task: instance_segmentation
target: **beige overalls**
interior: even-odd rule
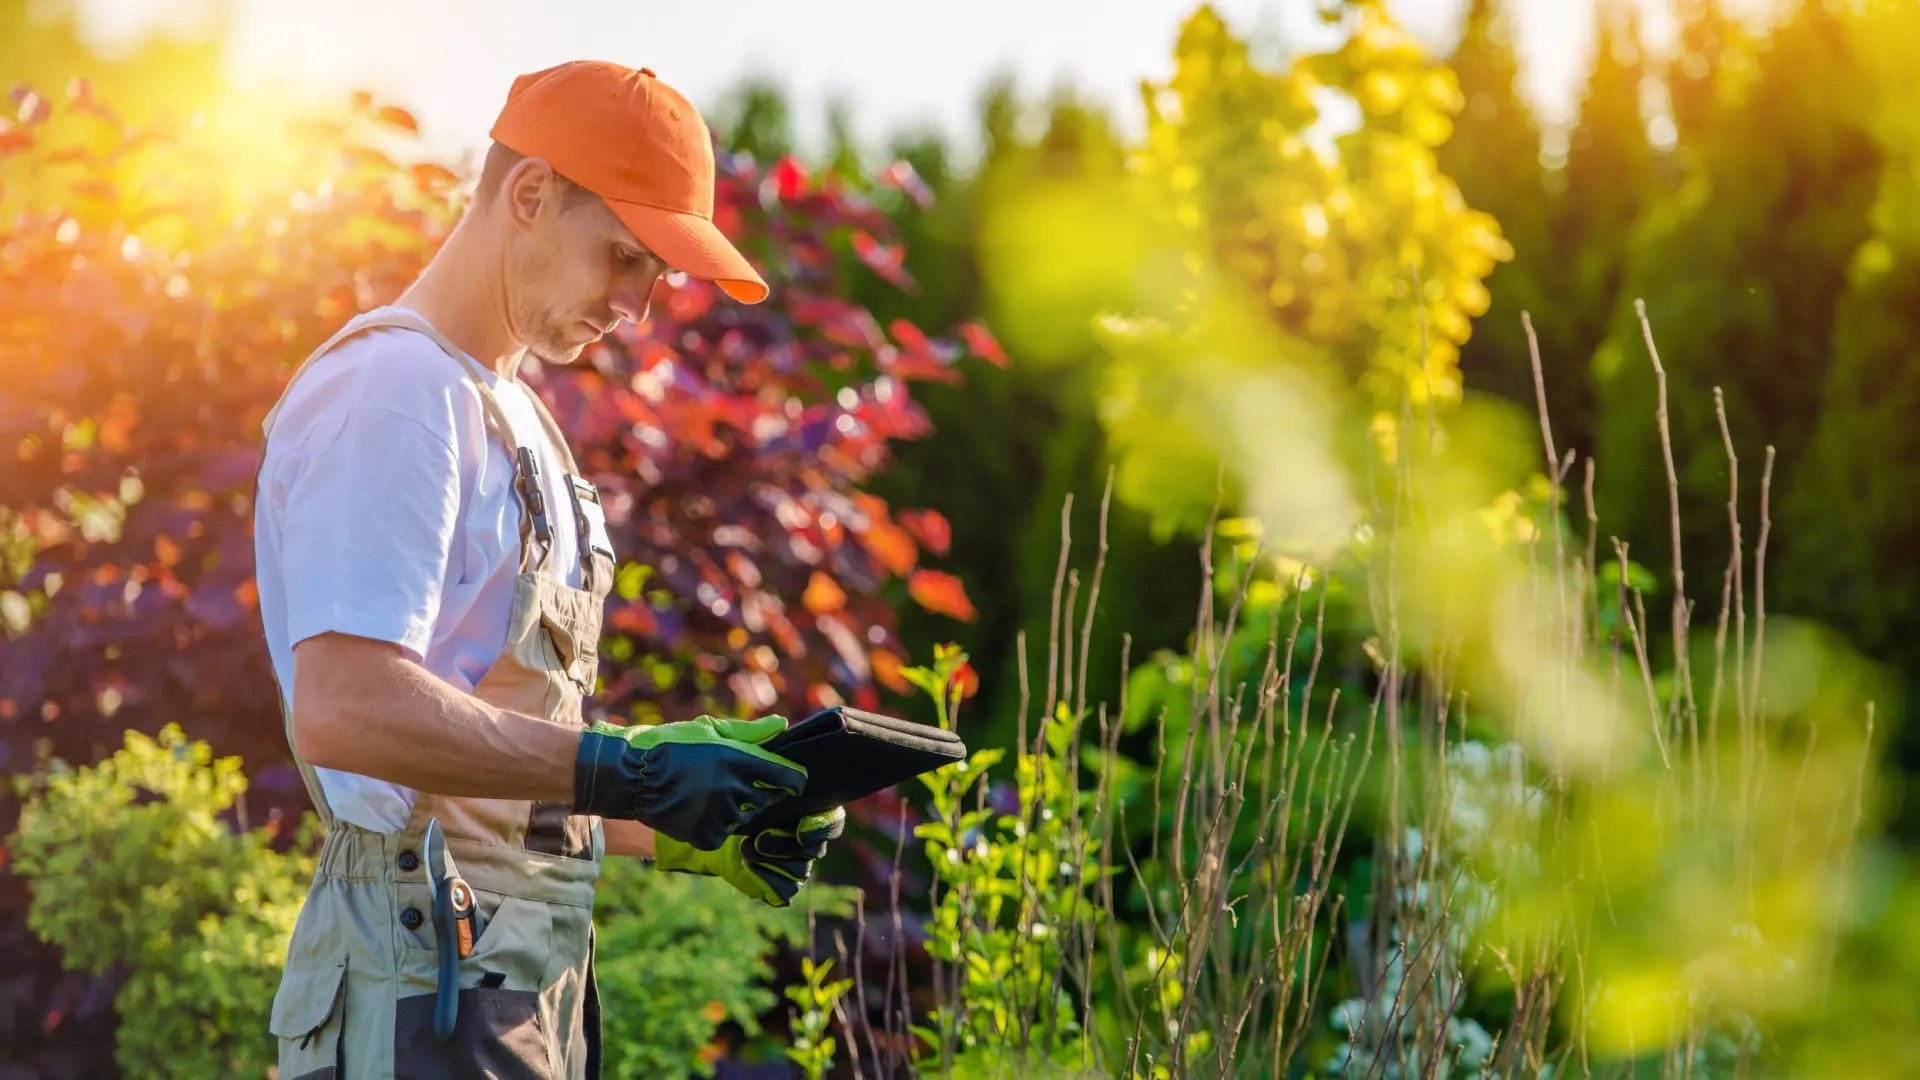
[[[599,1019],[593,972],[592,902],[605,842],[598,819],[574,815],[568,805],[417,795],[406,828],[399,833],[376,833],[333,818],[310,764],[297,762],[326,834],[271,1014],[281,1080],[386,1080],[390,1078],[482,1077],[592,1080],[599,1072]],[[514,464],[522,553],[504,649],[474,692],[497,707],[579,727],[583,696],[594,688],[602,611],[614,570],[611,551],[590,542],[585,502],[597,499],[589,485],[572,483],[578,469],[552,417],[532,394],[546,436],[568,471],[573,506],[543,506],[532,453],[518,446],[478,364],[410,311],[387,309],[357,317],[311,355],[292,378],[351,335],[382,327],[400,327],[426,334],[466,367],[483,401],[489,433]],[[451,857],[474,892],[483,921],[471,954],[459,963],[459,1013],[452,1039],[440,1043],[432,1027],[437,969],[431,884],[421,839],[430,819],[438,819]],[[551,562],[551,528],[578,528],[583,588],[569,587]],[[283,713],[292,745],[291,715],[283,699]],[[278,404],[263,425],[270,432]]]

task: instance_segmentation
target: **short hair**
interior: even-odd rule
[[[503,186],[508,172],[526,156],[501,143],[492,142],[484,160],[474,199],[474,209],[486,208]],[[555,171],[554,175],[560,196],[562,209],[569,209],[591,197],[591,193],[575,182]]]

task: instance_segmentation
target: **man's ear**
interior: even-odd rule
[[[511,222],[518,228],[527,228],[540,216],[544,208],[558,200],[559,194],[558,176],[543,158],[528,157],[516,162],[504,178],[501,203]]]

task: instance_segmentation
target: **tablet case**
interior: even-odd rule
[[[790,825],[804,816],[842,806],[966,757],[965,743],[952,731],[837,705],[793,724],[762,746],[804,767],[809,775],[803,793],[764,809],[742,832]]]

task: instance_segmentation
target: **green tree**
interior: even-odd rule
[[[92,80],[94,90],[130,120],[144,120],[160,115],[187,115],[208,103],[226,88],[221,57],[232,16],[230,0],[204,5],[206,17],[196,28],[151,35],[113,58],[94,51],[83,35],[75,0],[0,0],[0,71],[5,71],[9,88],[19,85],[58,90],[77,77]]]
[[[1455,180],[1468,204],[1492,214],[1514,251],[1514,259],[1496,268],[1486,282],[1491,298],[1487,313],[1474,321],[1471,337],[1461,346],[1460,365],[1467,391],[1497,395],[1530,411],[1535,408],[1535,387],[1521,313],[1529,313],[1540,337],[1543,364],[1552,364],[1546,385],[1557,432],[1577,444],[1588,407],[1584,358],[1572,355],[1570,343],[1562,339],[1569,323],[1551,289],[1560,255],[1554,245],[1552,210],[1542,158],[1540,124],[1517,84],[1519,65],[1513,46],[1509,4],[1499,0],[1472,0],[1463,16],[1459,39],[1450,57],[1464,104],[1449,139],[1435,151],[1442,171]]]
[[[1621,0],[1603,0],[1597,6],[1594,54],[1577,121],[1568,137],[1566,160],[1554,213],[1550,292],[1560,301],[1547,313],[1534,316],[1542,337],[1543,365],[1555,407],[1554,422],[1569,434],[1563,443],[1590,453],[1596,423],[1591,362],[1618,308],[1632,229],[1654,194],[1655,153],[1648,136],[1642,93],[1647,76],[1635,8]]]
[[[1869,653],[1899,665],[1910,688],[1920,673],[1920,575],[1908,553],[1920,538],[1920,483],[1906,463],[1920,455],[1920,426],[1913,421],[1920,404],[1920,193],[1912,179],[1920,165],[1920,93],[1916,93],[1906,46],[1920,31],[1920,10],[1909,4],[1875,0],[1853,27],[1851,53],[1867,80],[1859,119],[1870,132],[1883,162],[1869,194],[1868,235],[1834,271],[1841,272],[1830,343],[1831,363],[1822,381],[1801,388],[1820,408],[1792,479],[1778,501],[1783,564],[1793,571],[1768,581],[1769,597],[1848,631]],[[1906,837],[1920,836],[1920,801],[1906,800],[1897,825]],[[1920,766],[1920,740],[1906,734],[1898,751],[1908,771]]]
[[[836,97],[827,106],[827,144],[823,166],[842,177],[863,177],[867,172],[854,130],[850,103],[846,99]]]
[[[1683,155],[1697,142],[1709,138],[1730,107],[1742,96],[1753,76],[1755,40],[1740,20],[1727,14],[1723,0],[1676,0],[1675,9],[1679,20],[1678,47],[1666,65],[1665,84],[1678,139],[1676,150]]]
[[[732,153],[748,153],[763,164],[770,163],[791,152],[793,145],[790,110],[783,89],[769,77],[755,75],[744,78],[725,95],[715,115],[713,125],[723,147]]]
[[[1730,473],[1715,412],[1715,387],[1724,391],[1727,424],[1742,462],[1744,519],[1754,521],[1761,460],[1766,446],[1778,449],[1777,482],[1786,483],[1799,467],[1821,410],[1821,388],[1834,364],[1834,337],[1855,254],[1869,237],[1885,159],[1862,107],[1875,95],[1847,19],[1817,0],[1803,4],[1769,36],[1751,89],[1692,152],[1675,191],[1659,200],[1635,233],[1622,299],[1595,365],[1603,414],[1596,485],[1601,517],[1649,566],[1669,566],[1672,558],[1666,501],[1650,495],[1666,488],[1665,466],[1655,419],[1655,378],[1630,299],[1644,299],[1666,374],[1674,459],[1685,507],[1682,542],[1692,599],[1709,620],[1719,607],[1719,573],[1731,551],[1724,505]],[[1780,521],[1781,535],[1793,534],[1804,523]]]

